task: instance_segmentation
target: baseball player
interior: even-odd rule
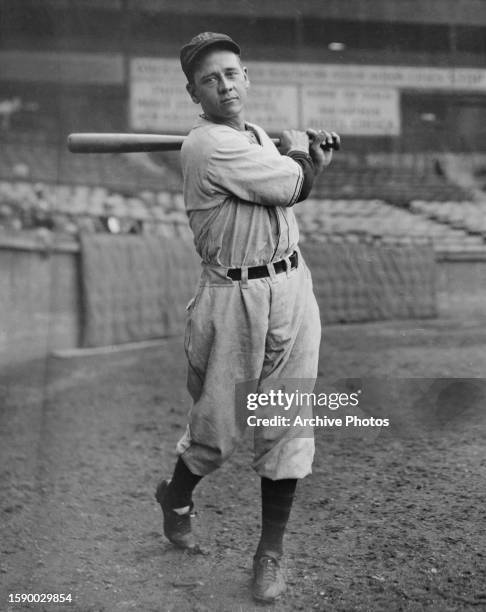
[[[247,405],[237,400],[237,388],[260,392],[285,379],[311,380],[313,385],[316,379],[321,326],[310,274],[298,247],[298,229],[292,206],[308,197],[315,177],[331,162],[332,151],[320,148],[340,139],[335,133],[291,130],[282,132],[280,152],[261,128],[245,121],[245,105],[250,84],[247,69],[241,64],[239,47],[228,35],[206,32],[198,35],[182,48],[180,56],[190,97],[203,111],[181,150],[184,199],[197,251],[203,260],[200,285],[188,308],[185,347],[188,363],[188,388],[193,400],[187,429],[177,446],[178,458],[171,481],[162,480],[155,493],[164,515],[164,532],[167,538],[182,549],[197,550],[196,538],[191,530],[192,492],[200,479],[219,467],[232,453],[245,428]],[[253,561],[253,597],[260,602],[272,602],[286,590],[281,565],[283,539],[298,479],[310,474],[314,451],[313,432],[305,436],[295,427],[255,427],[253,467],[261,478],[262,520],[261,535]],[[304,416],[312,415],[312,407],[304,406],[296,410]]]

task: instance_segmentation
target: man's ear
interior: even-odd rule
[[[188,82],[186,85],[186,89],[188,92],[192,100],[195,104],[199,104],[201,102],[200,101],[196,93],[195,87],[193,83]]]
[[[245,85],[247,89],[250,87],[250,81],[249,79],[247,67],[243,66],[242,68],[245,78]]]

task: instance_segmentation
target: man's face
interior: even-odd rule
[[[246,68],[242,67],[238,55],[228,50],[216,49],[207,53],[194,72],[193,81],[187,85],[187,89],[195,103],[200,103],[205,114],[210,120],[220,123],[225,123],[229,121],[238,119],[242,114],[246,102],[249,83]]]

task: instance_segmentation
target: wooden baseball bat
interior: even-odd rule
[[[68,136],[67,143],[68,149],[73,153],[120,153],[137,152],[170,151],[180,150],[186,136],[182,135],[144,134],[117,133],[73,133]],[[339,150],[340,146],[339,140],[333,139],[332,149]],[[276,138],[271,138],[277,147],[280,145],[280,139]],[[329,148],[325,145],[324,149]]]

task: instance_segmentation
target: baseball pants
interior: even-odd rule
[[[189,303],[185,337],[185,349],[188,360],[188,388],[193,400],[187,429],[177,446],[177,451],[192,473],[203,476],[221,466],[244,436],[249,414],[264,416],[268,409],[259,409],[251,413],[237,391],[265,391],[288,380],[301,380],[303,391],[312,392],[316,380],[321,328],[318,306],[313,291],[310,273],[300,253],[298,267],[278,274],[269,266],[270,277],[258,279],[236,281],[226,278],[226,269],[204,265],[196,297]],[[301,427],[254,427],[254,458],[252,466],[260,476],[272,479],[302,478],[311,472],[314,449],[313,428],[303,433]],[[312,417],[312,406],[293,407],[292,416]]]

